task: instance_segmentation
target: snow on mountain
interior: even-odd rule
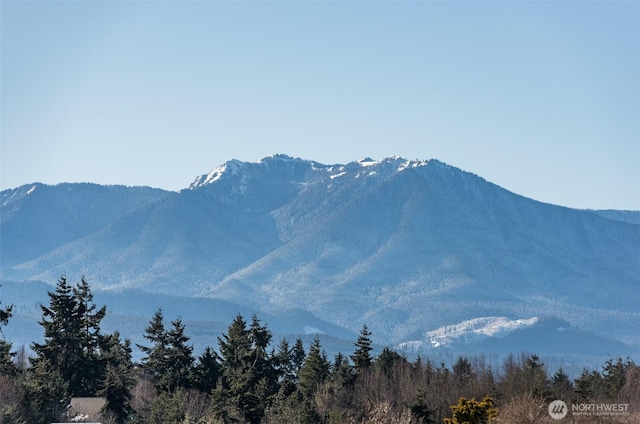
[[[537,316],[527,319],[511,319],[504,317],[479,317],[470,320],[466,320],[457,324],[447,325],[431,331],[426,331],[426,342],[420,341],[413,341],[400,344],[401,348],[410,348],[414,349],[425,346],[433,348],[450,347],[456,344],[469,344],[492,337],[496,337],[500,338],[515,330],[534,325],[538,320]]]
[[[232,160],[196,178],[190,187],[176,194],[140,188],[117,188],[89,185],[49,186],[34,184],[0,193],[2,279],[56,281],[60,275],[85,275],[96,289],[134,289],[151,293],[210,298],[275,315],[297,310],[354,333],[366,322],[377,342],[398,344],[423,339],[428,331],[443,346],[464,323],[463,337],[523,344],[516,335],[542,328],[540,322],[530,323],[531,317],[554,317],[577,330],[639,347],[640,295],[640,227],[630,214],[577,210],[546,204],[519,196],[477,176],[435,160],[408,160],[396,156],[378,160],[366,158],[346,164],[329,165],[278,154],[251,163]],[[582,349],[590,349],[586,333],[573,332]]]

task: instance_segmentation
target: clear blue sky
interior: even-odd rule
[[[105,184],[147,185],[175,190],[187,187],[195,177],[230,159],[255,160],[277,152],[330,164],[348,162],[367,156],[379,159],[395,154],[410,159],[435,158],[479,175],[510,190],[541,201],[580,208],[640,209],[640,3],[635,1],[497,2],[342,2],[86,1],[1,1],[1,189],[38,181],[46,183],[87,181]]]

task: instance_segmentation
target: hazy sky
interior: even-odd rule
[[[510,190],[541,201],[580,208],[640,209],[640,1],[538,2],[333,1],[327,2],[101,1],[1,1],[1,189],[37,181],[47,183],[88,181],[104,184],[146,185],[175,190],[187,187],[195,177],[233,158],[252,161],[277,152],[329,164],[345,163],[367,156],[379,159],[395,154],[410,159],[435,158],[479,175]]]

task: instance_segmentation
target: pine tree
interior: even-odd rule
[[[411,417],[416,421],[421,424],[432,424],[437,421],[432,420],[434,412],[430,407],[428,403],[428,397],[424,389],[420,389],[413,402],[409,406],[411,413]]]
[[[152,342],[152,346],[138,346],[146,356],[142,359],[143,368],[159,393],[166,392],[172,392],[178,388],[188,388],[194,360],[192,354],[194,347],[187,345],[189,338],[185,333],[185,327],[180,318],[171,322],[172,327],[169,331],[165,329],[162,310],[158,310],[154,315],[149,325],[145,330],[144,338]]]
[[[299,373],[299,389],[307,399],[311,399],[317,390],[319,386],[323,384],[328,378],[330,369],[330,365],[325,352],[321,349],[320,340],[316,337],[310,347],[309,352]]]
[[[552,377],[550,383],[550,398],[564,400],[568,402],[573,400],[573,386],[568,376],[561,367],[560,367]]]
[[[472,366],[469,360],[465,357],[459,356],[455,364],[453,365],[452,370],[456,381],[460,387],[469,381],[475,379],[475,374]]]
[[[11,352],[12,344],[5,340],[2,330],[2,326],[6,326],[9,320],[12,316],[13,305],[10,305],[4,308],[0,308],[0,334],[2,334],[2,338],[0,341],[0,375],[14,376],[17,372],[17,370],[13,363],[13,357],[15,354]]]
[[[80,320],[79,342],[81,346],[83,361],[79,364],[80,368],[79,373],[79,382],[83,396],[89,396],[93,395],[100,390],[105,371],[105,363],[101,360],[102,347],[108,348],[104,343],[104,338],[100,331],[100,324],[106,313],[106,306],[102,306],[99,310],[93,302],[93,296],[88,283],[83,276],[77,286],[72,290],[77,303],[77,309],[76,313]]]
[[[303,342],[301,338],[297,338],[292,349],[291,356],[293,373],[295,374],[295,381],[298,381],[298,377],[300,370],[302,367],[306,358],[306,354]]]
[[[336,384],[337,388],[350,387],[353,383],[354,377],[353,373],[353,369],[350,365],[348,359],[340,352],[334,356],[334,362],[331,367],[331,375],[332,381]]]
[[[206,347],[203,353],[198,357],[197,362],[193,370],[193,385],[199,390],[204,393],[209,393],[217,387],[218,380],[221,376],[221,368],[219,356],[214,350],[209,347]]]
[[[609,400],[615,400],[626,383],[626,376],[629,366],[633,364],[629,359],[625,362],[621,357],[615,358],[617,359],[610,358],[606,361],[602,372],[603,382],[603,390],[605,397]]]
[[[284,338],[278,343],[277,350],[273,358],[273,364],[277,371],[278,377],[280,381],[287,381],[291,382],[295,381],[295,374],[293,368],[292,350],[287,339]]]
[[[251,346],[250,333],[246,327],[246,322],[242,316],[238,315],[230,325],[228,329],[227,333],[218,338],[219,348],[221,359],[222,374],[224,386],[234,393],[248,392],[251,380],[250,371],[250,362]]]
[[[213,392],[213,401],[216,414],[219,419],[230,419],[234,417],[245,422],[254,423],[260,422],[264,414],[268,398],[277,391],[277,375],[267,351],[272,335],[266,327],[261,325],[257,317],[253,316],[251,327],[247,329],[246,322],[242,316],[238,315],[230,325],[227,333],[218,338],[222,372],[222,387],[217,387]]]
[[[105,342],[107,346],[105,357],[106,367],[103,388],[98,394],[105,399],[105,404],[103,408],[103,414],[110,417],[118,424],[127,422],[134,411],[130,405],[131,397],[131,389],[134,383],[133,374],[132,352],[130,342],[127,338],[124,342],[121,342],[119,333],[117,332],[107,338]]]
[[[602,375],[596,370],[589,371],[586,367],[581,374],[580,377],[575,380],[575,393],[579,402],[590,403],[600,399],[602,395]]]
[[[39,323],[44,329],[44,344],[33,343],[32,348],[36,354],[32,364],[38,366],[45,379],[47,373],[55,373],[66,383],[69,396],[93,396],[100,388],[104,372],[100,359],[102,338],[100,331],[100,323],[106,312],[104,307],[96,312],[88,284],[84,278],[75,288],[67,283],[65,276],[59,279],[54,292],[49,292],[49,307],[41,306],[43,316]]]
[[[355,343],[356,349],[350,359],[354,362],[356,374],[360,374],[370,366],[372,362],[371,352],[372,350],[371,344],[372,345],[371,335],[365,323],[360,331],[360,335]]]
[[[396,364],[404,358],[401,355],[385,346],[375,362],[375,366],[378,367],[387,378],[391,378],[393,374],[393,370]]]
[[[168,363],[167,388],[170,393],[177,388],[188,388],[190,385],[190,377],[192,370],[194,359],[192,355],[193,351],[193,346],[187,344],[190,339],[185,333],[185,327],[181,319],[179,318],[171,322],[173,328],[167,332],[168,350]]]

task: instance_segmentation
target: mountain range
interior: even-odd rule
[[[232,160],[195,179],[189,187],[177,193],[145,187],[106,186],[91,184],[27,185],[0,192],[0,301],[21,305],[25,316],[32,317],[35,302],[46,302],[46,291],[62,274],[74,280],[83,274],[119,317],[136,316],[149,322],[154,305],[184,304],[176,313],[194,321],[230,322],[233,313],[258,313],[284,334],[322,333],[340,340],[355,337],[363,324],[369,326],[375,342],[415,352],[449,349],[518,351],[524,348],[550,354],[634,354],[640,351],[640,212],[579,210],[539,202],[506,190],[482,178],[436,160],[407,160],[396,156],[377,161],[367,158],[342,165],[329,165],[277,154],[252,163]]]

